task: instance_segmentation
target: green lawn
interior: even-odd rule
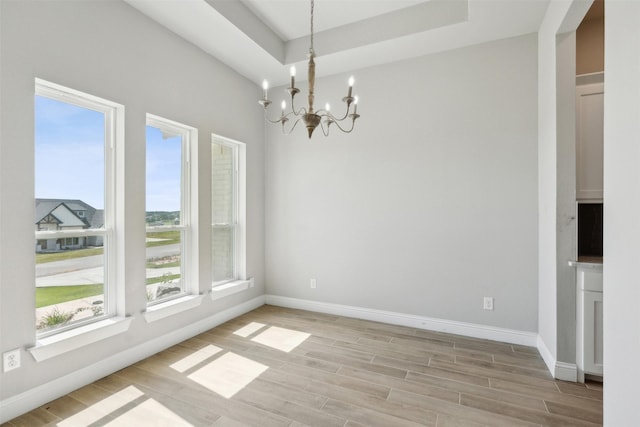
[[[166,280],[169,281],[174,280],[180,278],[180,274],[174,274],[166,277],[163,276],[151,278],[147,278],[146,280],[146,284],[148,285],[162,282]]]
[[[89,284],[87,285],[80,285],[58,286],[36,288],[36,308],[54,305],[78,299],[99,295],[103,293],[103,284]],[[180,274],[174,274],[166,277],[161,276],[153,278],[149,278],[145,281],[147,285],[173,280],[180,278]]]
[[[147,242],[146,246],[149,247],[159,246],[180,243],[180,231],[163,231],[159,232],[151,232],[147,233],[147,238],[152,238],[167,239],[162,241],[152,242]]]
[[[181,265],[181,261],[179,260],[177,261],[172,262],[161,264],[163,263],[149,262],[148,262],[146,267],[149,268],[157,269],[162,268],[179,267]]]
[[[70,259],[90,256],[103,254],[103,248],[92,248],[88,249],[70,250],[61,252],[53,253],[36,253],[36,264],[58,261]]]
[[[52,305],[83,298],[99,295],[103,293],[103,284],[89,284],[85,285],[61,286],[36,288],[36,308]]]

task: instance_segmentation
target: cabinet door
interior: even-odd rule
[[[603,375],[603,292],[598,292],[584,291],[583,310],[584,327],[583,334],[584,365],[583,369],[585,373]]]
[[[603,125],[604,111],[603,107],[604,95],[604,87],[602,83],[578,86],[576,90],[576,199],[581,200],[603,200]]]

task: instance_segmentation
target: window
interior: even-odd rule
[[[124,109],[121,105],[48,82],[36,78],[35,95],[35,216],[34,221],[36,261],[36,327],[38,336],[42,337],[116,315],[116,283],[117,264],[115,254],[115,150],[117,136],[121,135]],[[84,215],[78,216],[76,211],[82,211]]]
[[[190,200],[191,184],[190,140],[197,140],[196,130],[184,125],[152,115],[147,115],[146,140],[146,263],[147,302],[151,305],[179,297],[189,291],[185,285],[191,280],[194,294],[199,289],[186,267],[196,265],[190,247],[195,236],[193,236],[190,215],[191,211]]]
[[[212,278],[214,287],[229,282],[246,279],[245,263],[245,144],[214,135],[212,142]]]

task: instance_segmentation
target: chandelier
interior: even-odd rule
[[[353,75],[349,78],[347,95],[341,99],[346,103],[346,110],[343,116],[339,117],[332,114],[328,102],[324,109],[314,110],[315,60],[315,54],[313,46],[314,36],[313,20],[314,16],[314,0],[311,0],[310,27],[310,43],[308,69],[308,108],[302,107],[296,111],[294,98],[300,91],[295,85],[296,66],[290,68],[291,78],[290,86],[286,89],[291,99],[291,110],[287,112],[287,105],[284,99],[281,104],[281,115],[277,120],[270,120],[267,114],[267,109],[272,102],[268,99],[268,83],[265,79],[262,86],[263,90],[263,98],[257,102],[264,108],[265,118],[268,122],[275,124],[280,123],[284,134],[290,134],[302,119],[307,129],[310,140],[313,132],[319,124],[324,135],[328,137],[331,124],[335,124],[342,132],[349,133],[353,130],[356,119],[361,116],[357,113],[358,96],[352,96],[354,80]],[[348,129],[340,124],[348,118],[351,120],[351,125]],[[291,120],[293,124],[286,125]],[[353,103],[353,111],[350,110]]]

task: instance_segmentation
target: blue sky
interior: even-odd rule
[[[104,209],[104,117],[102,113],[36,95],[35,104],[35,198],[80,199],[98,209]],[[180,137],[164,139],[158,129],[147,127],[147,198],[147,211],[161,210],[176,211],[180,209],[180,182],[181,150]]]
[[[180,197],[182,140],[180,136],[163,139],[160,129],[147,126],[146,131],[147,144],[146,149],[146,211],[180,211]]]

